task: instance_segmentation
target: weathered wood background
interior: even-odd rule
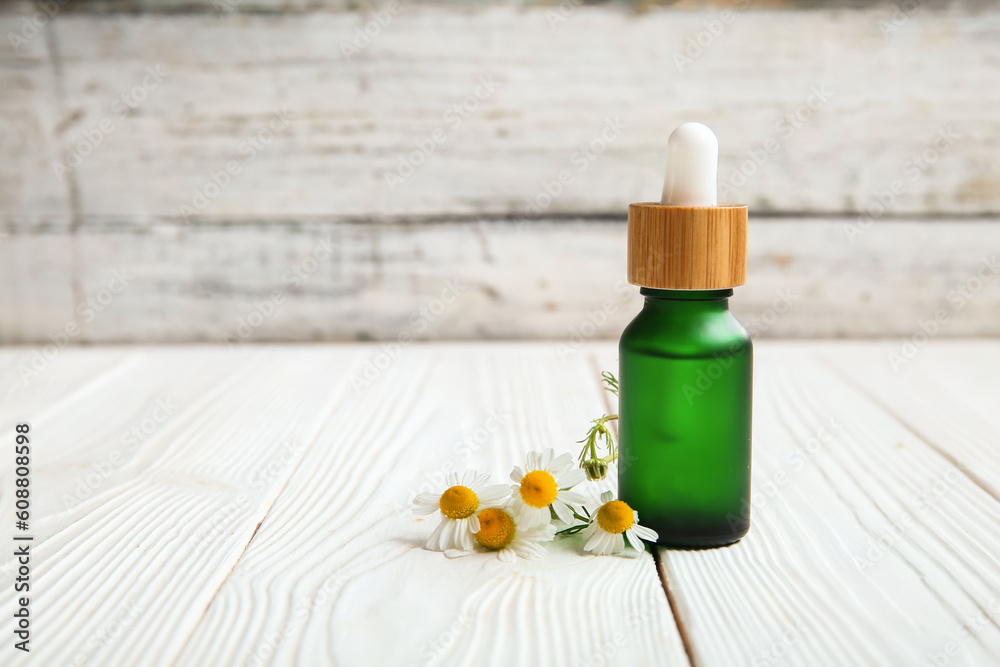
[[[0,273],[0,342],[47,342],[469,338],[615,338],[640,303],[624,279],[624,214],[628,203],[658,196],[667,134],[677,123],[696,118],[714,127],[721,142],[720,187],[723,199],[751,204],[751,282],[737,291],[734,308],[757,336],[896,336],[1000,334],[1000,268],[1000,9],[994,4],[915,3],[783,10],[737,2],[691,8],[564,3],[536,6],[381,4],[354,10],[341,3],[219,2],[66,3],[52,19],[31,4],[6,4],[0,14]]]

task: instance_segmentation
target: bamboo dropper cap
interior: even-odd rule
[[[628,281],[636,286],[661,289],[695,290],[731,288],[745,283],[747,251],[747,206],[739,204],[716,204],[718,142],[711,130],[700,123],[685,123],[672,133],[668,142],[668,163],[662,203],[637,203],[629,205],[628,226]]]
[[[676,206],[653,203],[637,203],[629,205],[628,226],[628,282],[637,286],[662,289],[721,289],[744,285],[746,278],[748,209],[745,205],[723,204],[712,206]]]

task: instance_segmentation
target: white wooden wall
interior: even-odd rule
[[[625,6],[462,7],[377,4],[363,12],[344,10],[333,2],[291,13],[253,11],[168,13],[95,14],[69,7],[15,49],[8,35],[25,35],[26,4],[9,5],[0,19],[0,200],[1,342],[44,342],[75,321],[71,342],[223,340],[267,297],[279,302],[246,340],[395,339],[454,277],[469,286],[415,337],[566,337],[608,298],[622,300],[591,335],[615,338],[639,302],[619,287],[624,265],[624,214],[628,202],[656,198],[662,177],[664,137],[677,123],[694,118],[710,124],[720,136],[722,198],[749,203],[753,215],[751,282],[737,293],[736,310],[764,336],[909,336],[940,308],[950,309],[937,335],[1000,334],[1000,287],[989,262],[1000,246],[1000,38],[1000,10],[992,6],[902,13],[888,6],[797,11],[750,10],[738,2],[713,8],[636,10]],[[136,277],[97,310],[87,305],[121,269]],[[318,252],[326,256],[295,285],[282,276]],[[771,311],[780,289],[803,296],[776,318]],[[375,33],[369,44],[352,41],[366,25]],[[959,308],[949,294],[964,286],[968,296]],[[135,107],[124,114],[123,94]]]

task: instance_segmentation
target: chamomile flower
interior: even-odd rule
[[[455,549],[463,551],[471,551],[475,545],[474,533],[480,532],[480,523],[475,513],[482,508],[495,505],[508,496],[509,490],[507,485],[488,485],[489,475],[470,470],[465,472],[460,479],[457,473],[449,473],[445,479],[449,487],[440,494],[430,493],[420,493],[414,499],[414,513],[427,515],[440,511],[443,518],[426,543],[425,548],[429,550],[440,551]]]
[[[581,533],[585,541],[584,551],[591,551],[597,555],[619,554],[625,551],[625,538],[631,547],[638,551],[644,551],[642,540],[655,541],[658,537],[656,532],[638,524],[638,513],[623,501],[614,499],[612,492],[608,491],[601,495],[602,504],[593,515],[591,522]]]
[[[504,506],[482,509],[476,516],[479,524],[479,530],[475,532],[474,537],[477,543],[488,550],[497,552],[498,559],[504,562],[513,562],[516,557],[531,559],[544,555],[548,552],[541,543],[551,541],[555,534],[555,526],[549,523],[524,527]]]
[[[525,527],[551,523],[550,506],[560,521],[568,525],[573,522],[574,508],[583,504],[584,498],[580,494],[569,489],[586,479],[585,471],[574,466],[574,458],[567,452],[553,459],[553,449],[549,448],[541,452],[529,452],[524,472],[515,465],[510,478],[517,483],[511,486],[512,492],[511,511]]]

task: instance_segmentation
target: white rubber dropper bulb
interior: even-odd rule
[[[717,206],[718,140],[712,130],[702,123],[688,122],[677,127],[671,134],[668,140],[668,151],[666,174],[662,195],[661,204],[679,206]]]

